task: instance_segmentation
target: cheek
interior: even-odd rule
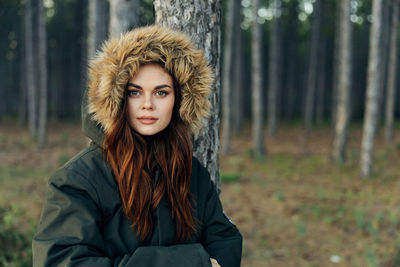
[[[173,111],[174,105],[174,97],[168,104],[168,112],[169,116],[171,116]]]

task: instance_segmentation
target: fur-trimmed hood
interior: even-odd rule
[[[87,94],[87,111],[91,119],[98,123],[105,133],[111,129],[121,111],[122,103],[127,82],[138,70],[141,64],[156,62],[162,63],[167,72],[171,74],[179,85],[182,97],[179,113],[182,118],[190,127],[194,133],[200,128],[202,121],[208,114],[210,106],[208,98],[213,79],[211,69],[207,64],[201,50],[196,49],[188,37],[182,33],[166,28],[158,26],[148,26],[135,29],[123,35],[118,39],[112,39],[104,43],[102,48],[90,65],[89,70],[89,86]]]

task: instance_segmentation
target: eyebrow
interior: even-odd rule
[[[143,89],[142,87],[136,84],[132,83],[128,83],[127,86],[128,87],[134,87],[138,89]],[[162,85],[155,86],[154,89],[161,89],[166,87],[170,88],[172,87],[166,84],[162,84]]]

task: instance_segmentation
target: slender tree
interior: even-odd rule
[[[322,36],[321,38],[322,40],[319,49],[318,56],[319,60],[318,65],[318,71],[317,84],[316,91],[317,95],[316,108],[316,120],[317,124],[322,124],[324,117],[325,97],[325,93],[326,89],[325,85],[326,67],[325,69],[326,59],[326,37]]]
[[[221,9],[220,0],[200,0],[196,1],[184,0],[154,0],[155,20],[157,24],[179,30],[187,33],[198,46],[204,49],[204,53],[208,63],[212,67],[215,78],[214,85],[210,97],[212,107],[209,118],[201,132],[194,141],[194,154],[205,167],[209,170],[211,178],[215,183],[219,191],[220,188],[218,152],[219,152],[219,119],[220,77],[219,73],[220,65],[220,43],[221,27],[220,23]]]
[[[315,5],[314,17],[312,24],[312,31],[310,51],[309,62],[307,77],[306,95],[305,108],[304,121],[306,132],[308,133],[311,131],[314,109],[316,82],[317,65],[318,57],[318,47],[320,40],[322,4],[322,0],[316,0]]]
[[[390,7],[391,9],[392,0],[382,1],[381,29],[381,38],[379,48],[379,56],[381,61],[380,64],[381,67],[378,70],[382,73],[378,76],[380,77],[379,86],[381,87],[378,91],[380,92],[379,97],[378,108],[379,112],[377,123],[379,126],[384,119],[385,121],[385,103],[386,97],[385,97],[387,86],[387,80],[389,68],[389,59],[390,43],[391,17],[391,12]]]
[[[108,26],[108,18],[109,16],[107,6],[107,0],[89,0],[88,3],[89,14],[88,23],[88,59],[91,59],[95,54],[96,50],[98,50],[103,42],[107,38]]]
[[[243,81],[242,66],[243,62],[242,57],[243,52],[242,49],[243,45],[241,23],[241,5],[239,1],[233,1],[235,6],[234,11],[234,23],[233,21],[234,37],[233,46],[234,52],[232,57],[233,63],[233,71],[232,84],[233,96],[232,105],[233,107],[232,112],[233,129],[236,133],[242,128],[243,124],[244,117],[243,96],[243,87],[242,83]]]
[[[47,124],[47,58],[46,25],[46,17],[45,8],[42,0],[38,1],[38,38],[39,42],[38,47],[38,58],[39,80],[39,86],[40,90],[39,95],[39,114],[38,135],[39,147],[44,147],[47,141],[47,136],[46,132]]]
[[[252,74],[252,121],[252,136],[254,144],[254,152],[256,157],[263,157],[265,154],[264,143],[263,130],[264,126],[263,119],[263,105],[262,101],[263,97],[262,69],[261,62],[261,24],[257,21],[260,2],[259,0],[253,0],[252,5],[252,9],[253,13],[251,49],[252,53],[252,66],[251,70]]]
[[[26,0],[25,5],[25,47],[26,69],[26,75],[28,103],[28,115],[29,129],[31,136],[36,136],[37,132],[37,114],[36,91],[36,75],[33,74],[35,69],[34,65],[33,36],[33,0]]]
[[[399,15],[399,0],[393,0],[392,3],[393,4],[392,11],[392,18],[390,40],[390,47],[389,68],[389,72],[387,86],[386,104],[385,117],[385,140],[390,143],[393,139],[393,127],[394,113],[395,95],[396,81],[397,59],[398,31]]]
[[[285,110],[286,118],[293,119],[295,115],[295,111],[297,107],[297,93],[300,89],[298,83],[296,82],[297,78],[297,73],[298,71],[297,66],[299,61],[298,44],[299,43],[298,38],[297,26],[298,20],[289,20],[287,25],[287,29],[289,29],[284,36],[284,40],[288,42],[287,46],[286,69],[283,73],[285,77],[285,93],[286,91],[285,106],[284,104]],[[297,9],[298,7],[296,2],[291,2],[287,4],[288,14],[288,18],[295,17],[298,15]]]
[[[379,46],[382,32],[381,25],[382,0],[373,0],[372,12],[373,20],[371,25],[369,49],[369,56],[368,67],[367,82],[366,111],[364,117],[363,132],[361,148],[361,158],[360,162],[361,174],[362,177],[367,177],[371,176],[372,170],[373,160],[372,158],[373,154],[374,138],[377,126],[379,102],[380,77],[381,73],[378,69],[381,65],[381,60],[379,50]]]
[[[351,0],[341,0],[340,3],[341,8],[338,16],[340,23],[340,29],[338,38],[339,50],[337,63],[339,64],[337,68],[338,72],[337,92],[338,96],[337,106],[336,110],[337,112],[335,124],[335,133],[333,145],[333,151],[332,155],[334,160],[337,162],[343,162],[345,158],[346,145],[348,130],[348,124],[350,116],[350,96],[351,82],[350,78],[351,68],[351,23],[350,18],[351,4]]]
[[[21,41],[20,51],[19,74],[19,92],[20,92],[19,96],[18,117],[18,124],[23,127],[26,123],[27,107],[27,85],[26,78],[27,78],[26,71],[26,60],[25,53],[26,55],[25,46],[26,44],[24,38],[21,33],[21,39],[23,39],[23,41]],[[24,23],[21,23],[21,32],[24,33],[24,27],[25,27]]]
[[[140,0],[109,0],[110,4],[110,17],[109,32],[111,37],[118,37],[120,34],[125,32],[138,26],[139,24],[139,18],[137,12],[139,8],[140,4]]]
[[[223,114],[222,125],[222,152],[225,154],[230,151],[231,141],[232,115],[231,117],[232,93],[231,77],[232,71],[232,57],[233,35],[234,11],[235,7],[234,0],[228,0],[226,9],[225,32],[223,63],[222,70],[223,68],[222,79],[222,105],[223,109],[222,116]]]
[[[271,25],[271,34],[269,56],[269,63],[268,86],[268,126],[269,134],[271,137],[275,136],[276,129],[277,125],[277,121],[278,91],[282,85],[280,83],[281,79],[281,53],[280,49],[281,43],[281,31],[280,26],[281,22],[280,15],[281,4],[281,0],[273,0],[273,7],[275,15]]]
[[[335,1],[336,3],[336,12],[335,29],[333,49],[333,65],[332,84],[331,107],[331,126],[333,131],[335,131],[336,125],[337,106],[338,98],[338,92],[337,94],[338,88],[338,82],[339,64],[338,62],[340,46],[339,43],[339,37],[341,29],[341,19],[340,21],[341,13],[341,1]]]

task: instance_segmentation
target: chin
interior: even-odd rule
[[[152,136],[157,134],[163,131],[166,127],[162,128],[156,129],[135,129],[134,127],[134,130],[138,133],[143,136]]]

